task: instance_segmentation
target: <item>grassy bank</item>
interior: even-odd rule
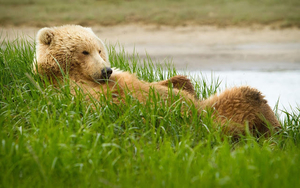
[[[93,0],[62,1],[58,0],[0,0],[0,23],[2,26],[7,25],[16,25],[45,26],[72,23],[84,25],[109,25],[135,23],[149,24],[178,25],[194,24],[199,25],[215,25],[220,26],[235,25],[248,26],[252,24],[272,25],[280,27],[300,26],[300,0],[288,0],[284,1],[274,0],[216,0],[212,1],[204,0],[118,0],[105,1]]]
[[[125,104],[119,105],[112,104],[109,100],[102,99],[98,101],[86,101],[84,95],[79,93],[75,96],[71,95],[68,87],[64,86],[58,91],[42,79],[32,73],[30,66],[33,60],[33,43],[25,41],[18,40],[8,43],[3,42],[0,47],[0,187],[297,187],[300,183],[299,175],[300,171],[300,131],[299,109],[295,109],[293,114],[286,113],[282,132],[267,139],[263,138],[257,139],[250,136],[244,137],[238,142],[234,142],[213,128],[213,120],[204,116],[201,120],[196,116],[190,117],[180,113],[180,106],[170,109],[159,102],[159,96],[152,95],[158,99],[156,103],[149,102],[142,104],[129,96]],[[164,66],[154,66],[150,58],[141,61],[136,53],[127,55],[124,51],[117,53],[113,45],[110,49],[110,58],[113,65],[122,69],[137,73],[140,78],[149,81],[161,80],[177,74],[176,69],[170,65]],[[194,81],[198,96],[205,98],[218,90],[218,82],[216,78],[212,85],[207,84],[207,80],[201,77]],[[128,57],[132,57],[132,65],[128,61]]]

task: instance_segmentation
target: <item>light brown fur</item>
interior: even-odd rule
[[[172,97],[179,94],[179,101],[187,103],[182,108],[182,113],[189,110],[188,106],[194,105],[198,110],[200,115],[205,110],[209,108],[215,109],[213,115],[218,123],[223,127],[224,132],[236,136],[246,133],[246,123],[253,134],[260,133],[268,135],[273,128],[280,128],[280,125],[269,105],[262,95],[258,90],[246,86],[227,89],[219,95],[215,95],[205,100],[198,100],[193,86],[190,80],[184,76],[176,76],[164,81],[150,83],[140,80],[133,74],[117,70],[113,70],[111,76],[103,78],[102,70],[110,66],[108,55],[105,45],[90,29],[79,26],[68,25],[63,27],[44,28],[39,31],[37,37],[36,61],[34,65],[39,73],[45,75],[56,84],[56,79],[62,81],[62,72],[67,73],[69,77],[74,83],[72,87],[78,87],[82,88],[84,92],[90,94],[97,99],[101,95],[108,96],[112,96],[114,102],[118,102],[128,94],[142,102],[149,100],[149,94],[153,90],[159,94],[162,100],[171,106],[173,104]],[[169,86],[173,87],[171,90]]]
[[[225,132],[229,132],[234,135],[245,134],[245,124],[247,124],[251,133],[255,135],[259,133],[262,134],[269,134],[270,129],[274,128],[276,130],[281,127],[281,126],[269,105],[262,94],[256,89],[245,86],[240,87],[236,87],[226,90],[219,95],[215,95],[201,102],[202,106],[211,107],[215,109],[215,116],[218,122],[225,126],[224,129]]]

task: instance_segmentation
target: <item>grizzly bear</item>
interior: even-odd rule
[[[247,126],[253,134],[258,133],[268,135],[273,130],[281,127],[274,113],[261,93],[256,89],[245,86],[228,89],[218,95],[215,95],[205,100],[197,99],[195,91],[191,82],[187,77],[179,75],[163,81],[150,83],[139,79],[133,74],[116,69],[110,67],[108,52],[104,44],[94,33],[91,29],[76,25],[67,25],[58,27],[44,28],[38,31],[36,41],[36,49],[34,66],[34,70],[40,74],[46,76],[54,85],[63,80],[63,74],[67,74],[72,82],[72,88],[80,87],[85,92],[96,99],[102,96],[111,96],[113,102],[118,103],[127,95],[131,95],[142,103],[149,100],[149,94],[154,90],[168,105],[172,106],[174,101],[172,101],[173,96],[178,96],[180,102],[186,104],[182,106],[182,112],[188,112],[192,105],[196,107],[199,115],[208,109],[213,109],[212,115],[217,123],[222,126],[222,130],[226,133],[236,137],[242,134],[246,134]]]

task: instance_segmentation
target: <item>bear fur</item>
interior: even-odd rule
[[[36,44],[36,51],[35,56],[36,60],[33,65],[34,71],[46,76],[53,84],[57,85],[57,81],[62,81],[63,73],[69,76],[73,88],[79,87],[85,92],[97,99],[101,96],[112,96],[113,102],[118,102],[127,95],[130,95],[142,102],[149,100],[149,94],[154,90],[170,107],[174,102],[172,100],[173,96],[179,96],[179,101],[188,105],[182,105],[182,112],[188,112],[189,106],[193,105],[198,109],[199,115],[208,109],[213,109],[213,115],[216,122],[222,126],[222,130],[226,133],[237,137],[241,134],[246,134],[248,126],[251,133],[256,134],[256,133],[268,135],[275,129],[279,129],[281,126],[274,113],[261,93],[257,90],[253,88],[245,86],[228,89],[218,95],[214,95],[205,100],[197,99],[193,84],[187,77],[179,75],[163,81],[150,83],[145,81],[140,80],[133,74],[115,69],[111,68],[108,56],[108,52],[104,44],[94,33],[91,29],[76,25],[66,25],[66,26],[47,28],[43,28],[37,33]],[[171,90],[169,86],[172,86]]]

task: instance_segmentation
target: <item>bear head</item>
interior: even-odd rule
[[[36,41],[36,47],[34,67],[34,71],[51,78],[61,77],[63,74],[67,74],[72,80],[76,81],[83,80],[96,81],[100,82],[109,78],[112,73],[112,68],[111,70],[107,50],[104,44],[94,33],[90,28],[88,28],[76,25],[68,25],[59,27],[43,28],[38,31]]]

